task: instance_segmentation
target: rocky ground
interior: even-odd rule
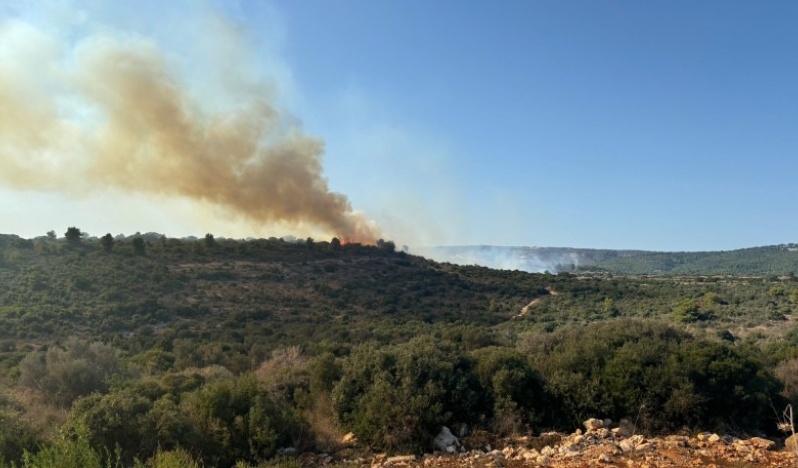
[[[469,450],[449,448],[450,453],[438,452],[418,457],[411,455],[386,456],[380,455],[337,462],[341,465],[369,467],[418,467],[441,468],[447,467],[502,468],[541,466],[553,468],[600,467],[656,468],[675,467],[796,467],[798,463],[795,452],[785,448],[778,449],[775,441],[757,437],[745,439],[706,433],[694,437],[674,436],[647,438],[641,435],[633,435],[622,427],[611,429],[599,420],[588,420],[585,431],[579,430],[572,434],[546,433],[536,437],[528,436],[498,440],[485,433],[476,433],[462,439],[462,447],[473,447]],[[332,457],[307,454],[299,458],[302,466],[321,466],[335,463]]]

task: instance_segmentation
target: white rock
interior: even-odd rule
[[[587,430],[590,431],[599,429],[604,427],[604,422],[601,420],[594,418],[590,418],[583,423]]]
[[[452,454],[457,452],[461,448],[461,444],[448,428],[444,426],[439,434],[435,438],[433,441],[433,449],[439,451]]]

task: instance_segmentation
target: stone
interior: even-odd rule
[[[348,432],[342,439],[342,443],[347,444],[356,442],[357,440],[353,432]]]
[[[560,445],[559,452],[561,454],[566,454],[566,453],[578,451],[578,447],[572,443],[568,443],[561,446]]]
[[[463,448],[459,441],[451,432],[448,428],[444,426],[439,434],[435,438],[433,441],[433,449],[442,452],[452,454],[456,453]]]
[[[599,456],[598,460],[599,462],[604,463],[611,463],[612,461],[612,459],[608,454],[604,453],[603,453]]]
[[[611,431],[615,436],[620,437],[628,437],[632,435],[632,433],[625,428],[618,426],[620,427],[613,428]]]
[[[716,443],[720,441],[721,439],[721,437],[717,434],[714,433],[708,437],[707,440],[708,442],[712,443]]]
[[[596,430],[600,429],[604,427],[604,422],[601,420],[594,418],[590,418],[583,423],[587,430],[590,431]]]
[[[619,443],[619,445],[620,449],[624,452],[631,452],[633,451],[635,447],[635,443],[633,441],[629,440],[624,440]]]
[[[292,447],[286,447],[288,448],[284,448],[278,449],[277,454],[279,456],[289,457],[293,457],[297,455],[297,449]]]
[[[753,446],[760,449],[769,450],[773,450],[776,444],[775,442],[767,439],[756,437],[754,437],[748,440]]]
[[[785,447],[789,450],[797,454],[798,454],[798,435],[793,434],[785,440]]]
[[[549,457],[545,455],[541,455],[536,459],[536,463],[541,466],[549,466],[551,462],[550,457]]]

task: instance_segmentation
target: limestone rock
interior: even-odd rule
[[[786,439],[785,442],[785,447],[789,450],[797,454],[798,454],[798,435],[792,435]]]
[[[452,454],[456,453],[462,449],[462,446],[456,437],[451,432],[448,428],[444,426],[439,434],[435,438],[433,441],[433,449],[442,452]]]
[[[584,425],[588,431],[591,431],[600,429],[604,427],[604,421],[594,418],[590,418],[584,422]]]
[[[293,457],[297,455],[297,449],[292,447],[286,447],[288,448],[284,448],[278,449],[277,454],[279,456],[289,457]]]
[[[759,449],[769,450],[773,450],[775,447],[775,442],[764,438],[755,437],[748,440],[755,447]]]

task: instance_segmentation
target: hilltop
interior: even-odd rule
[[[798,273],[798,244],[783,244],[725,251],[683,252],[657,252],[653,251],[541,247],[466,246],[435,247],[415,249],[418,253],[440,260],[465,265],[474,264],[503,269],[514,269],[533,272],[549,271],[555,273],[562,271],[605,272],[628,275],[670,274],[675,275],[786,275]]]

